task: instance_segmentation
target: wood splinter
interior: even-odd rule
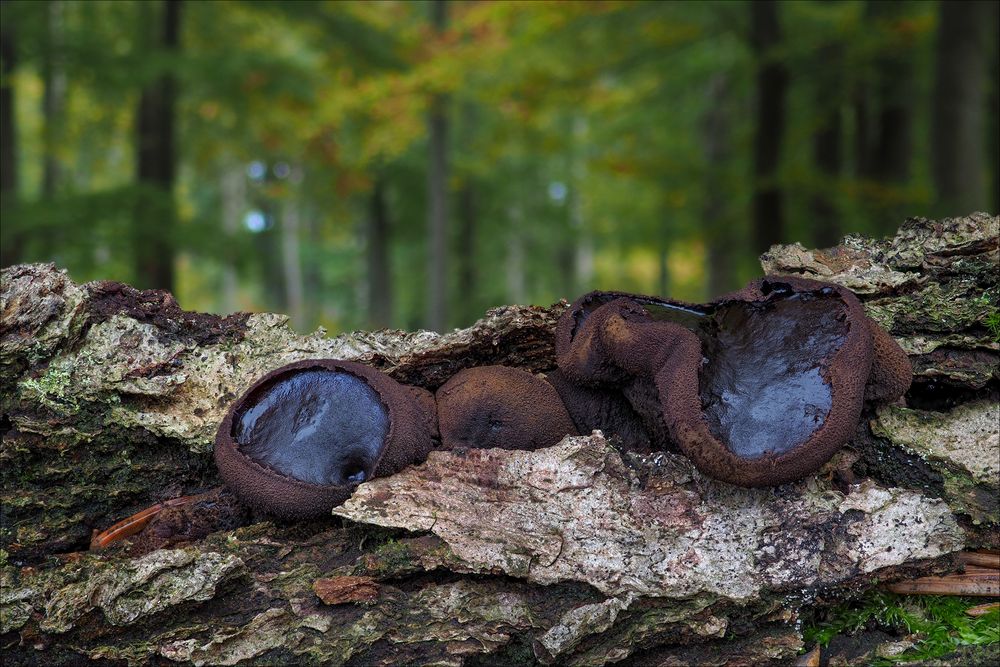
[[[992,551],[964,552],[957,554],[957,560],[964,566],[963,571],[942,576],[929,576],[891,584],[886,587],[891,592],[901,594],[923,594],[965,596],[1000,597],[1000,553]]]

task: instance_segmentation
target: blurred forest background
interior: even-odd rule
[[[490,307],[505,303],[548,303],[596,288],[656,293],[700,302],[758,275],[757,255],[779,241],[829,247],[845,233],[890,234],[906,215],[943,216],[998,209],[998,29],[997,2],[762,2],[463,2],[130,1],[2,0],[2,159],[2,262],[55,261],[79,281],[106,278],[173,291],[184,308],[220,312],[266,310],[289,313],[297,330],[467,326]]]

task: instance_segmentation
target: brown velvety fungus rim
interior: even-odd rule
[[[838,286],[802,278],[770,277],[755,281],[745,288],[712,303],[719,304],[730,301],[759,301],[766,298],[769,285],[788,285],[795,293],[812,292],[828,288],[833,290],[845,305],[847,330],[844,342],[826,361],[824,378],[831,386],[831,407],[823,423],[803,442],[782,453],[749,459],[738,456],[712,434],[701,405],[699,371],[701,359],[701,345],[696,335],[685,336],[674,352],[679,355],[657,373],[656,381],[663,403],[664,414],[671,436],[685,455],[689,457],[699,470],[714,478],[745,487],[774,486],[804,477],[816,471],[854,435],[862,413],[866,384],[874,357],[874,347],[867,317],[857,297],[850,291]]]
[[[311,359],[291,363],[273,370],[256,381],[231,405],[217,431],[214,452],[216,464],[223,481],[248,505],[267,514],[288,520],[324,516],[352,495],[356,485],[319,485],[305,482],[281,473],[253,459],[242,452],[233,435],[233,423],[246,402],[260,389],[276,380],[305,370],[322,369],[347,373],[362,380],[375,392],[388,415],[389,429],[372,466],[374,477],[390,475],[410,464],[422,461],[433,447],[433,439],[428,418],[418,400],[408,389],[377,370],[356,362],[327,359]]]
[[[613,360],[615,356],[611,350],[606,349],[600,330],[609,318],[628,312],[638,315],[644,313],[643,303],[656,303],[668,305],[682,310],[701,311],[701,306],[685,302],[617,291],[603,291],[597,290],[585,294],[576,299],[557,321],[555,336],[555,348],[557,364],[562,373],[573,382],[586,386],[605,387],[625,384],[632,379],[632,374],[616,365]],[[581,323],[578,318],[588,304],[598,299],[603,300],[603,305],[617,303],[614,309],[595,310]],[[590,342],[576,341],[578,335],[588,336]]]
[[[866,400],[883,402],[896,399],[907,390],[912,376],[908,358],[892,338],[867,316],[855,294],[838,285],[797,277],[769,276],[705,305],[613,291],[594,291],[579,297],[561,317],[556,328],[556,351],[559,368],[575,382],[595,386],[622,385],[639,370],[641,360],[629,357],[629,349],[615,349],[615,342],[635,338],[635,348],[649,347],[641,339],[651,334],[669,344],[669,352],[649,359],[651,368],[639,372],[653,374],[669,436],[700,470],[712,477],[741,486],[773,486],[807,476],[819,468],[854,435]],[[663,331],[657,331],[657,318],[646,318],[632,308],[623,308],[629,299],[638,307],[664,305],[707,315],[730,301],[765,301],[773,286],[788,286],[794,293],[833,291],[844,305],[847,329],[845,339],[833,354],[821,358],[823,378],[831,388],[831,406],[821,425],[804,441],[781,453],[752,458],[740,457],[713,434],[701,406],[700,381],[703,342],[687,325],[658,322]],[[596,300],[613,305],[600,312],[595,308],[581,324],[579,314]],[[588,341],[574,341],[580,332],[588,336]]]

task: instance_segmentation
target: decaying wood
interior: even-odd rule
[[[968,566],[960,573],[954,573],[943,576],[934,576],[920,577],[912,580],[891,584],[886,588],[894,593],[911,594],[926,594],[968,596],[980,596],[995,597],[1000,596],[1000,572],[993,569]]]
[[[319,578],[313,584],[313,590],[321,601],[329,605],[349,603],[367,603],[374,602],[378,599],[379,585],[373,577],[345,576],[339,576],[330,578]]]
[[[917,378],[905,401],[866,416],[855,439],[816,476],[774,489],[744,490],[707,479],[674,451],[645,456],[623,452],[599,433],[568,439],[539,451],[475,450],[433,453],[427,463],[366,484],[328,520],[296,524],[257,523],[133,558],[123,545],[87,553],[91,533],[155,503],[217,485],[210,454],[213,433],[226,407],[248,383],[268,370],[301,358],[332,357],[366,362],[406,382],[435,389],[461,368],[495,362],[540,371],[553,367],[552,328],[564,306],[496,308],[472,328],[447,334],[383,332],[298,336],[278,314],[215,316],[183,312],[168,295],[105,282],[78,285],[49,264],[5,268],[0,299],[0,407],[3,413],[0,649],[16,663],[59,665],[87,658],[132,664],[172,660],[200,664],[525,664],[598,665],[627,660],[636,665],[792,664],[803,647],[799,621],[817,607],[905,578],[939,575],[961,568],[957,551],[1000,547],[998,361],[1000,345],[986,323],[998,304],[998,218],[981,215],[940,221],[908,220],[892,240],[849,239],[829,251],[779,246],[763,257],[765,270],[836,281],[859,293],[868,311],[899,340],[913,360]]]

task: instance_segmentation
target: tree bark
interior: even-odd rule
[[[986,161],[984,120],[987,64],[986,29],[992,14],[991,3],[957,0],[940,3],[932,116],[931,161],[933,180],[938,196],[938,210],[981,210],[987,206],[985,184]]]
[[[175,134],[175,107],[177,92],[176,77],[171,73],[165,73],[141,91],[136,118],[137,142],[137,181],[140,187],[139,203],[133,223],[133,251],[137,284],[143,287],[171,290],[174,284],[174,235],[175,210],[173,199],[173,187],[176,173]],[[167,54],[176,54],[179,50],[181,0],[164,0],[160,5],[159,25],[160,32],[155,43]],[[140,4],[140,12],[144,14],[149,10]]]
[[[498,363],[540,373],[554,367],[553,326],[565,306],[495,308],[471,328],[443,335],[358,331],[329,339],[295,334],[278,314],[216,316],[183,312],[168,294],[106,282],[78,285],[50,264],[5,268],[0,283],[0,400],[2,510],[0,642],[14,663],[76,664],[85,658],[138,664],[166,659],[187,664],[524,664],[597,665],[629,659],[633,664],[789,664],[803,646],[800,621],[833,601],[903,577],[954,569],[960,548],[1000,546],[998,407],[1000,345],[984,324],[997,294],[1000,218],[978,214],[966,218],[907,221],[892,240],[850,239],[847,245],[822,251],[782,245],[761,258],[767,273],[806,275],[848,286],[910,355],[916,379],[904,402],[865,414],[855,438],[818,475],[775,489],[744,490],[706,479],[676,452],[641,455],[621,451],[598,434],[572,437],[549,449],[434,452],[426,463],[365,484],[329,519],[297,524],[255,523],[133,558],[124,545],[84,553],[92,532],[155,502],[219,484],[211,456],[212,438],[226,408],[249,383],[279,365],[303,358],[350,358],[380,368],[402,382],[434,389],[464,367]]]
[[[448,161],[448,133],[447,96],[439,94],[432,97],[428,125],[429,157],[428,170],[428,281],[427,326],[432,331],[443,331],[448,322]],[[431,6],[431,21],[435,32],[440,33],[447,29],[448,11],[446,0],[434,0]]]
[[[783,40],[778,13],[778,3],[773,0],[759,0],[749,4],[751,23],[750,42],[757,59],[755,125],[753,156],[754,184],[752,215],[753,243],[757,252],[763,252],[784,239],[784,214],[783,193],[778,180],[778,170],[780,165],[785,124],[786,98],[789,76],[786,65],[775,55]]]

